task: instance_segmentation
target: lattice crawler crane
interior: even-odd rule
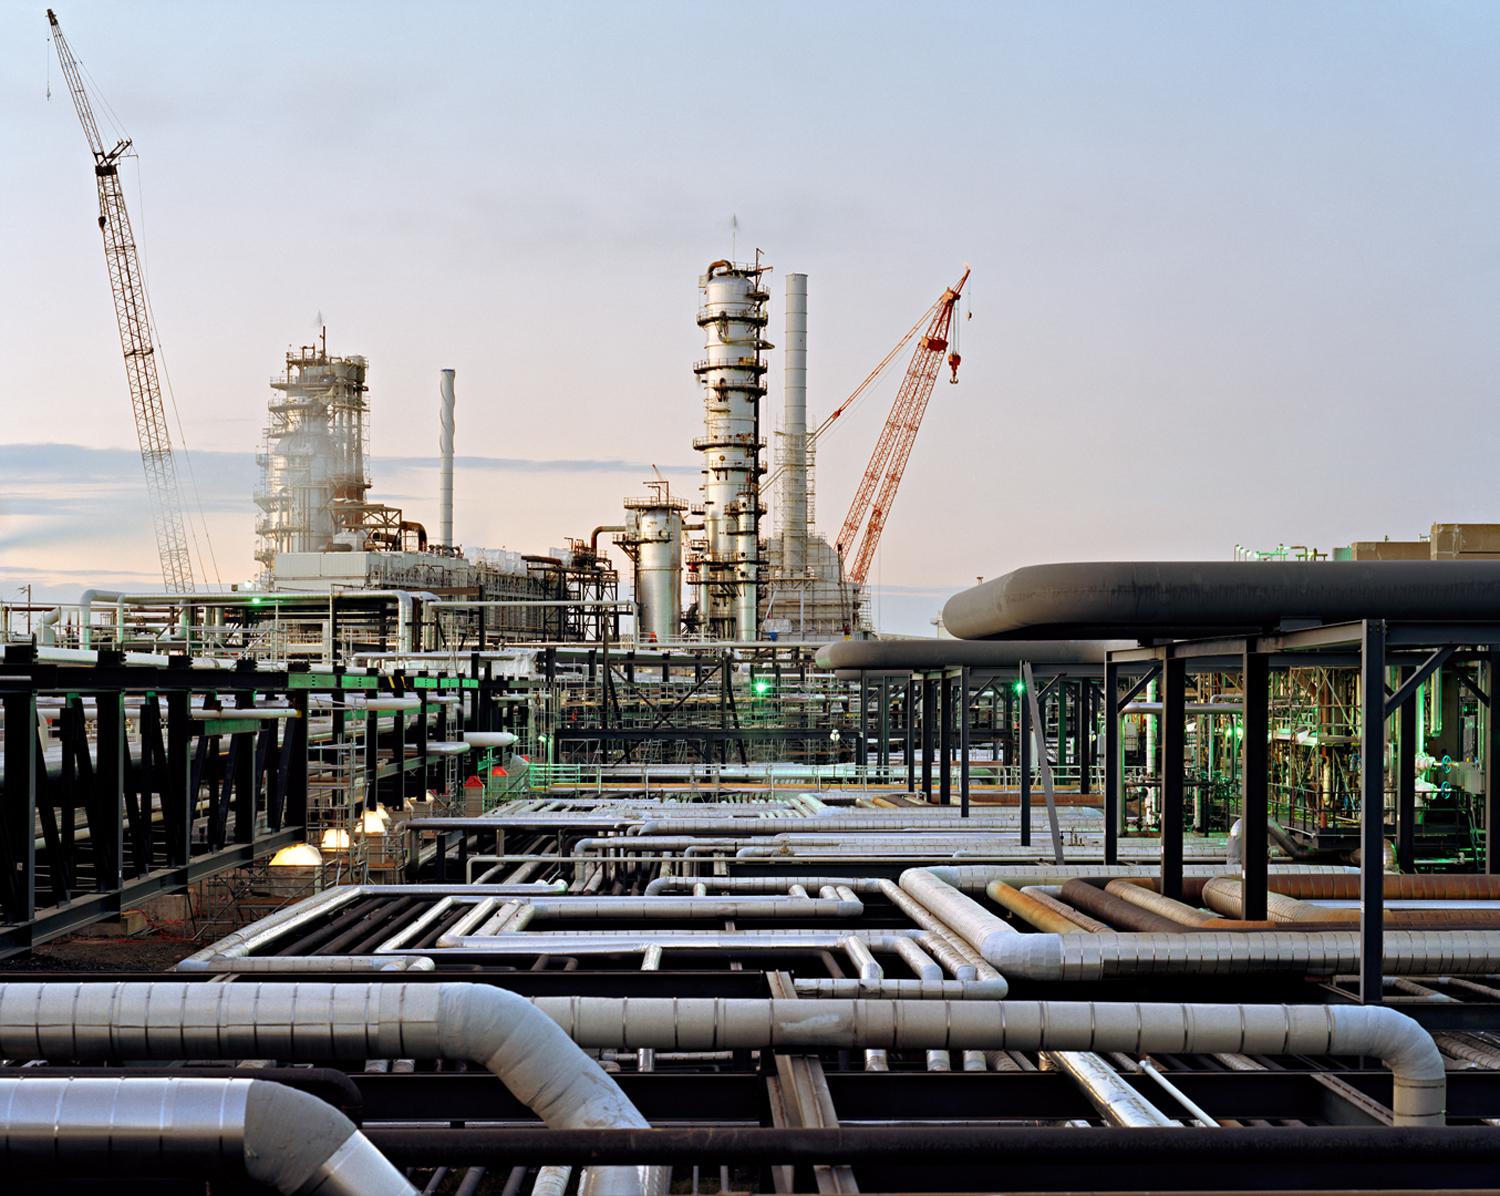
[[[955,310],[971,271],[967,267],[957,283],[943,292],[930,310],[926,330],[919,340],[836,541],[843,582],[854,590],[848,607],[851,626],[859,589],[863,587],[910,456],[937,378],[946,358],[951,373],[950,382],[956,383],[960,358],[956,341]],[[858,395],[859,391],[830,418],[829,423]]]
[[[98,223],[102,237],[139,444],[150,497],[163,582],[168,593],[186,593],[194,589],[194,573],[188,538],[187,520],[179,486],[152,337],[152,325],[145,286],[119,172],[119,162],[133,144],[127,137],[109,148],[102,137],[77,62],[61,30],[55,13],[49,9],[47,15],[57,56],[93,158],[99,208]]]

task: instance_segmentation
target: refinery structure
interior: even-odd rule
[[[379,345],[340,345],[337,329],[287,353],[269,386],[253,501],[256,579],[234,588],[206,584],[152,365],[152,328],[116,165],[55,15],[52,38],[93,158],[108,273],[154,518],[162,587],[8,605],[0,614],[0,1161],[7,1191],[390,1196],[1492,1190],[1500,1153],[1500,524],[1436,523],[1427,539],[1233,550],[1233,560],[1019,564],[947,598],[940,638],[883,637],[868,619],[867,580],[929,404],[959,378],[966,267],[853,390],[809,387],[811,279],[763,261],[712,260],[697,279],[702,355],[682,363],[682,402],[664,412],[702,467],[695,490],[652,477],[561,545],[514,551],[467,544],[453,514],[466,377],[432,364],[435,513],[383,504],[368,446],[382,407]],[[895,396],[836,533],[819,534],[814,480],[821,437],[886,377]],[[780,417],[765,403],[779,372]]]

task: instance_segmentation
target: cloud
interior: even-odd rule
[[[662,474],[679,475],[696,475],[700,470],[700,466],[675,464],[661,465],[612,459],[569,458],[555,459],[506,458],[455,455],[455,468],[505,472],[544,473],[618,473],[635,475],[658,468]],[[374,463],[401,468],[436,468],[437,457],[376,457]]]

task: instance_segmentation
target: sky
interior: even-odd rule
[[[783,275],[809,274],[809,400],[814,422],[844,399],[965,265],[973,267],[958,386],[939,382],[871,575],[885,629],[922,634],[952,591],[1029,563],[1099,559],[1226,559],[1235,548],[1415,537],[1435,521],[1500,521],[1493,483],[1500,374],[1500,6],[1488,3],[869,3],[117,3],[59,0],[63,32],[140,154],[124,172],[178,414],[220,578],[252,576],[254,456],[273,373],[326,320],[331,351],[369,357],[375,495],[436,526],[437,371],[457,369],[457,535],[466,544],[539,552],[609,522],[658,466],[681,491],[697,487],[697,277],[711,259],[761,250],[773,267],[770,340],[781,340]],[[98,235],[91,163],[49,45],[43,6],[0,1],[0,359],[0,590],[67,598],[88,582],[153,587],[156,557]],[[825,534],[840,523],[896,387],[893,373],[819,447],[816,508]],[[780,359],[773,351],[766,425],[780,419]]]

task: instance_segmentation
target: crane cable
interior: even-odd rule
[[[911,341],[930,321],[936,309],[942,303],[942,298],[934,302],[855,389],[817,428],[807,435],[804,444],[805,454],[810,455],[821,436],[830,430],[834,423],[854,406],[873,384],[880,380]],[[773,470],[762,484],[762,492],[769,491],[785,471],[788,464],[784,461]]]

